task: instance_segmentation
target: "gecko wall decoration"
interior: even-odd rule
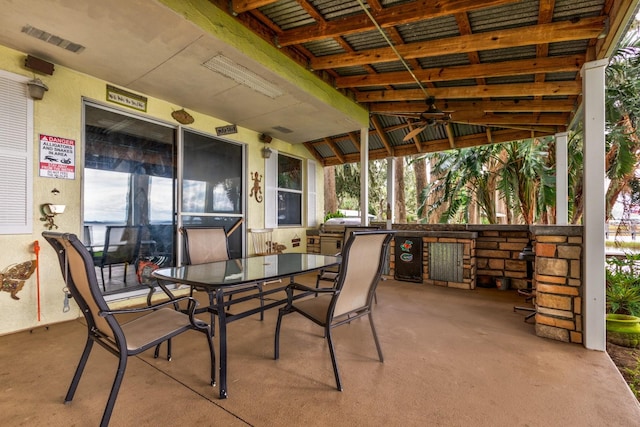
[[[16,294],[23,288],[25,281],[29,279],[35,270],[37,266],[36,260],[29,260],[31,261],[26,261],[19,264],[14,264],[7,267],[0,275],[0,281],[1,291],[10,292],[12,299],[18,300],[20,299]]]
[[[260,186],[261,178],[262,180],[262,175],[261,175],[256,171],[255,173],[251,174],[251,178],[253,182],[253,185],[249,195],[250,197],[254,196],[256,201],[259,203],[263,202],[262,191]]]

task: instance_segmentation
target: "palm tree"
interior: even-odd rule
[[[640,116],[640,36],[637,27],[628,32],[621,45],[612,57],[606,71],[606,90],[607,152],[605,160],[607,175],[610,181],[606,194],[607,210],[607,218],[611,217],[611,209],[622,192],[631,193],[633,189],[632,181],[636,181],[635,172],[638,167],[640,158],[640,138],[637,121]]]
[[[514,212],[514,220],[516,215],[526,224],[532,224],[536,222],[548,222],[549,207],[555,206],[555,178],[552,173],[549,157],[549,139],[535,139],[515,141],[501,145],[504,150],[501,160],[503,164],[499,171],[500,176],[498,188],[503,196],[507,204]]]
[[[500,165],[497,155],[500,149],[498,145],[487,145],[483,146],[458,150],[452,150],[436,154],[436,160],[432,173],[439,178],[424,189],[421,200],[426,201],[430,192],[434,192],[444,195],[428,207],[429,215],[445,204],[447,207],[441,217],[439,222],[456,222],[456,219],[468,222],[468,211],[474,198],[488,222],[493,224],[497,222],[495,207],[497,180],[496,172]],[[418,215],[421,216],[426,206],[424,204],[419,208]]]

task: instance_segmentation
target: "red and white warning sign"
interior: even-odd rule
[[[75,140],[48,135],[40,134],[40,145],[39,176],[64,179],[75,179]]]

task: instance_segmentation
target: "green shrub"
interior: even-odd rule
[[[626,253],[624,258],[607,258],[606,281],[606,297],[607,311],[610,313],[625,314],[637,316],[640,315],[640,278],[638,275],[640,268],[640,254],[636,254]]]
[[[345,215],[339,211],[335,211],[337,212],[330,212],[325,215],[324,222],[332,218],[341,218],[345,217]]]

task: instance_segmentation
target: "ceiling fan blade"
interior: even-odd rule
[[[403,138],[403,142],[405,142],[411,139],[416,136],[424,130],[427,126],[421,126],[423,127],[419,127],[412,130]]]
[[[404,119],[419,120],[420,118],[420,113],[401,113],[383,112],[374,113],[377,115],[400,118]]]

